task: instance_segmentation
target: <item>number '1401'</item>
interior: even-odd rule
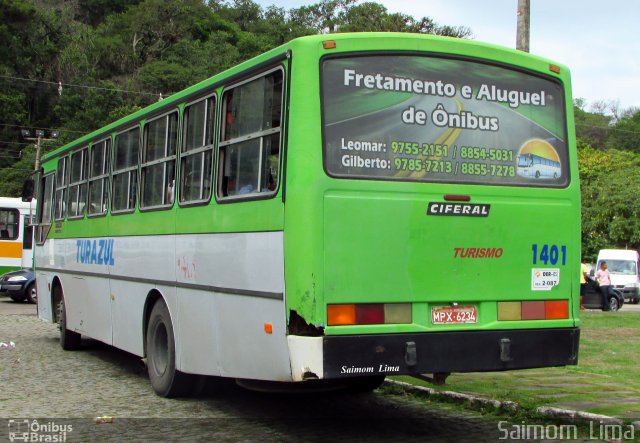
[[[567,249],[565,245],[553,245],[543,244],[545,245],[532,244],[533,259],[533,263],[535,266],[539,262],[545,265],[549,264],[556,265],[560,259],[562,265],[566,265],[566,253]]]

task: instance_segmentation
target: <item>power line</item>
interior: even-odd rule
[[[149,96],[158,97],[162,94],[155,93],[151,93],[140,91],[135,91],[112,88],[99,87],[95,86],[83,85],[67,83],[49,81],[10,76],[4,75],[0,75],[0,79],[1,78],[31,82],[41,83],[46,84],[53,85],[59,88],[59,94],[61,94],[61,90],[62,86],[89,89],[117,92],[132,94],[146,95]]]
[[[11,170],[27,172],[33,173],[35,171],[32,169],[21,168],[7,167],[3,167],[5,168],[0,168],[0,170]]]
[[[83,131],[79,131],[67,129],[62,129],[38,127],[34,127],[30,125],[20,125],[12,124],[0,123],[0,126],[11,127],[23,128],[38,129],[49,131],[53,131],[74,133],[83,134],[87,134],[88,132]]]
[[[20,145],[33,146],[34,143],[23,142],[19,142],[9,141],[0,140],[0,143],[7,144],[13,144]]]
[[[596,129],[600,129],[612,131],[616,131],[633,134],[640,134],[640,131],[637,131],[621,129],[615,127],[605,126],[590,125],[581,123],[575,123],[575,126],[585,127],[587,128]]]

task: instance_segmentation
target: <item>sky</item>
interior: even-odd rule
[[[569,66],[572,75],[573,97],[586,99],[588,104],[603,100],[617,102],[621,109],[640,106],[640,39],[638,35],[640,12],[640,1],[636,0],[530,0],[530,52]],[[372,0],[385,6],[390,13],[400,12],[417,18],[430,17],[441,25],[466,26],[471,28],[475,40],[515,48],[517,15],[517,0]],[[263,7],[274,5],[288,9],[320,2],[311,0],[254,0]]]

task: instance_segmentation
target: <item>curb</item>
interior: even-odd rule
[[[399,387],[408,392],[416,393],[428,396],[442,396],[460,403],[469,403],[482,405],[513,412],[521,410],[520,405],[516,402],[495,400],[468,394],[460,393],[452,391],[441,391],[426,387],[410,384],[410,383],[387,379],[384,383],[390,385]],[[595,421],[607,425],[611,424],[618,425],[623,425],[624,421],[620,419],[613,417],[581,411],[578,411],[552,407],[543,406],[536,408],[535,412],[548,417],[559,418],[571,421]],[[632,423],[635,429],[640,430],[640,421],[636,421]]]

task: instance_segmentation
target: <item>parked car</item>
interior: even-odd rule
[[[35,282],[35,275],[30,269],[21,269],[23,270],[12,271],[0,276],[0,296],[5,296],[9,297],[16,302],[21,302],[25,300],[30,303],[37,303],[37,292]]]
[[[583,297],[583,307],[591,309],[602,309],[602,300],[599,285],[589,276],[587,280],[585,293]],[[621,291],[617,289],[611,288],[610,293],[608,307],[606,310],[613,311],[617,311],[624,305],[624,297]]]

